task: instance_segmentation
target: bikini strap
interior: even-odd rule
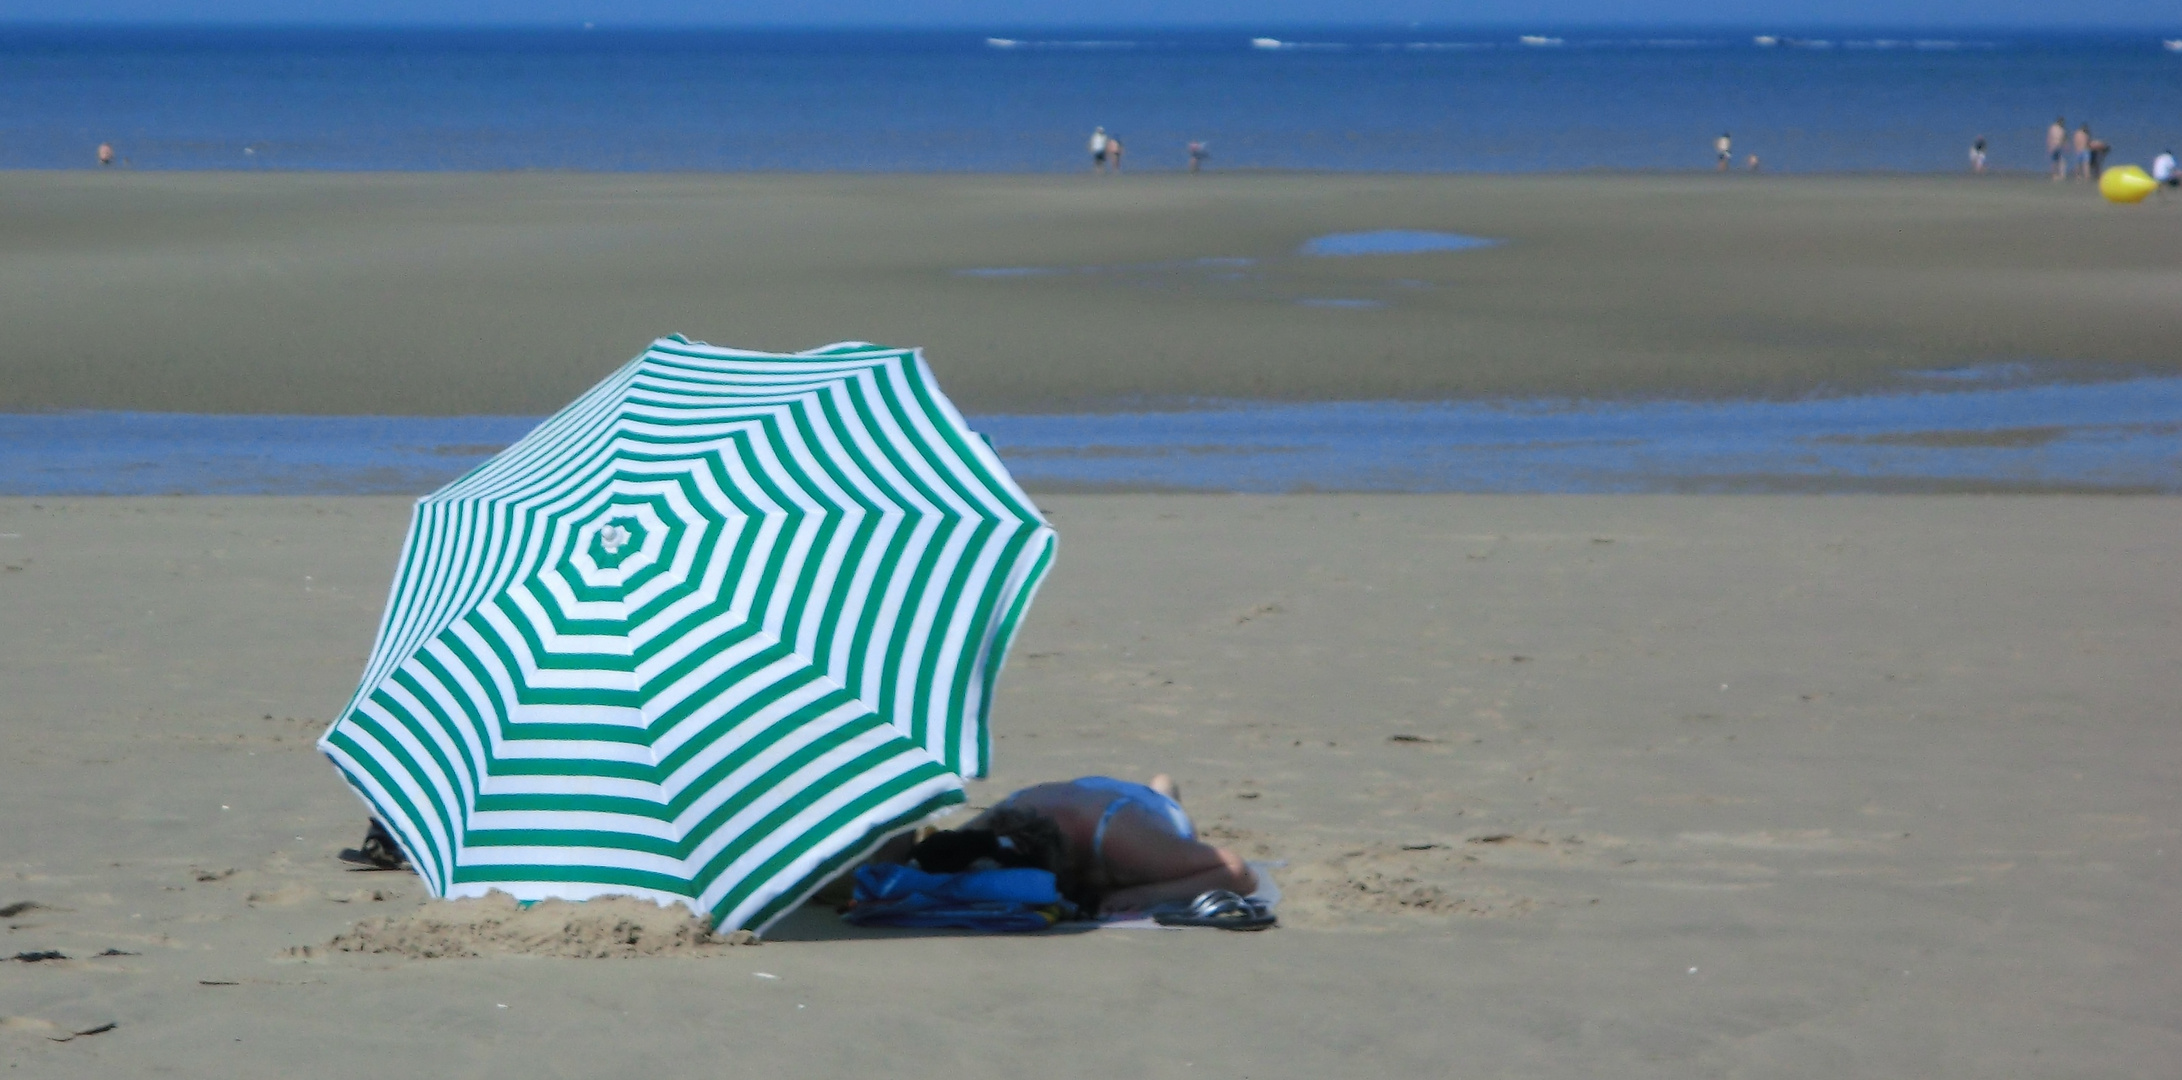
[[[1111,821],[1130,801],[1125,797],[1118,797],[1109,804],[1096,824],[1093,839],[1093,851],[1094,865],[1102,869],[1106,866],[1103,854],[1103,842]]]

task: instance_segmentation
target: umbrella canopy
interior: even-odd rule
[[[365,678],[319,745],[393,833],[437,897],[506,892],[524,900],[626,894],[682,903],[729,928],[763,928],[880,841],[964,799],[961,778],[987,770],[989,705],[1005,653],[1055,550],[1055,533],[938,388],[918,352],[851,343],[790,355],[743,352],[668,337],[475,471],[418,503]]]

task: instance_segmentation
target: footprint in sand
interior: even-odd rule
[[[246,903],[252,906],[291,906],[310,902],[323,898],[321,890],[302,883],[294,883],[271,890],[253,891],[246,896]]]

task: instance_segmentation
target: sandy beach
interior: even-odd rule
[[[411,917],[422,897],[407,875],[353,872],[333,855],[358,839],[363,813],[311,745],[365,655],[408,509],[402,499],[0,500],[0,674],[3,954],[60,951],[66,958],[0,964],[0,1052],[15,1075],[649,1075],[1226,1076],[2157,1075],[2182,1052],[2173,1019],[2182,988],[2176,641],[2182,507],[2170,500],[2066,497],[1042,497],[1065,548],[1002,685],[998,771],[975,800],[1054,775],[1172,771],[1210,834],[1282,867],[1284,928],[1265,935],[1107,930],[1026,938],[847,935],[822,911],[790,919],[766,945],[672,946],[650,959],[422,958],[328,948],[361,921]]]
[[[1426,400],[1482,396],[1777,395],[1878,385],[1900,370],[2030,360],[2182,371],[2182,205],[2107,206],[2084,186],[2024,177],[1171,175],[1124,177],[465,174],[104,174],[0,173],[0,409],[93,408],[225,412],[538,415],[553,410],[664,332],[752,348],[792,351],[846,338],[925,346],[954,399],[974,413],[1099,409],[1188,398]],[[1437,229],[1506,241],[1496,248],[1381,258],[1297,258],[1313,236],[1373,229]]]
[[[711,940],[661,912],[505,913],[449,928],[409,874],[359,872],[335,856],[361,839],[365,812],[312,745],[360,674],[410,511],[406,498],[0,498],[0,1052],[13,1076],[1378,1076],[2161,1076],[2182,1058],[2182,740],[2172,704],[2182,697],[2182,502],[2158,498],[2035,496],[1195,496],[1039,492],[1063,546],[1000,685],[996,774],[972,786],[977,806],[1039,779],[1171,772],[1210,837],[1280,867],[1282,929],[1261,935],[1104,929],[1017,937],[856,933],[807,908],[758,945]],[[1902,371],[2033,360],[2165,374],[2182,371],[2182,203],[2119,209],[2042,178],[1248,175],[1085,177],[12,173],[0,174],[0,412],[112,409],[215,413],[541,415],[665,332],[771,350],[852,338],[925,346],[952,397],[977,414],[1103,410],[1211,399],[1417,401],[1511,397],[1766,397],[1894,384]],[[1302,258],[1312,236],[1398,227],[1492,237],[1498,247],[1388,258]]]

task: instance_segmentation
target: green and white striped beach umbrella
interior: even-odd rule
[[[886,838],[964,800],[961,777],[984,774],[990,751],[987,717],[1006,650],[1055,552],[1055,533],[938,388],[918,352],[852,343],[791,355],[736,352],[670,336],[472,473],[419,501],[365,678],[319,745],[393,833],[437,897],[476,897],[498,889],[523,900],[629,895],[685,904],[726,928],[761,929]]]

